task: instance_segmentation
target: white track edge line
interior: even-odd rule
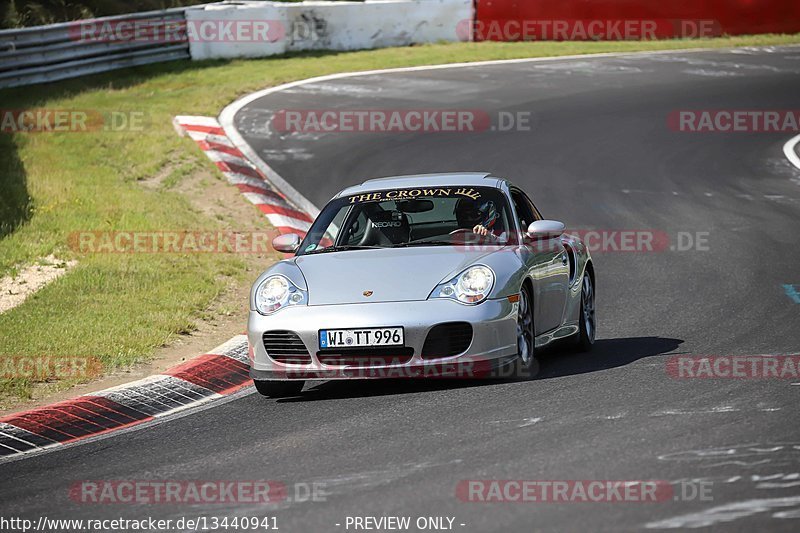
[[[800,156],[794,148],[800,143],[800,135],[797,135],[788,141],[783,147],[784,153],[788,159],[796,168],[800,169]]]

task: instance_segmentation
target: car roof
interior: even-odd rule
[[[373,191],[401,188],[418,187],[463,186],[478,186],[499,188],[503,180],[485,172],[462,172],[460,173],[442,173],[409,175],[380,178],[367,180],[360,184],[346,188],[337,194],[335,198]]]

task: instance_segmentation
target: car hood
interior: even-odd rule
[[[456,275],[485,256],[493,254],[493,250],[467,251],[449,247],[421,247],[346,251],[307,255],[296,258],[295,263],[305,278],[309,293],[309,305],[323,305],[361,303],[413,301],[425,300],[439,283]],[[365,291],[372,291],[371,296],[365,296]]]

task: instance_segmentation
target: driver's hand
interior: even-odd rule
[[[489,230],[485,227],[482,225],[477,225],[473,228],[472,232],[476,234],[482,236],[486,236],[489,234]]]

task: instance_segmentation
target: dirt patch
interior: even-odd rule
[[[265,216],[239,192],[237,188],[207,169],[203,169],[184,179],[174,187],[185,193],[190,200],[193,208],[208,217],[222,222],[226,229],[238,231],[267,231],[272,228]],[[271,258],[275,260],[279,257],[275,255]]]
[[[76,265],[77,261],[64,261],[57,259],[53,254],[41,259],[35,264],[22,268],[16,275],[0,278],[0,314],[22,304],[26,298],[54,280],[66,273],[68,269]]]

